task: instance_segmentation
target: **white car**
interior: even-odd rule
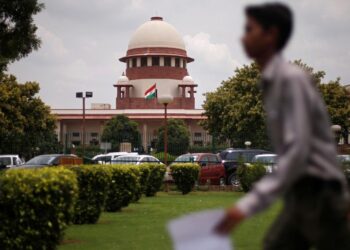
[[[277,155],[275,154],[260,154],[254,156],[251,162],[254,163],[262,163],[266,168],[267,173],[271,173],[276,170]]]
[[[158,159],[153,156],[149,155],[143,155],[127,154],[129,155],[121,156],[117,157],[116,159],[112,161],[112,163],[119,164],[133,164],[138,165],[144,163],[157,163],[161,164],[162,163]]]
[[[138,153],[119,152],[118,152],[111,152],[107,154],[100,154],[93,157],[92,160],[93,160],[99,164],[109,164],[120,156],[133,155],[138,155]]]
[[[4,167],[8,168],[15,167],[22,165],[23,163],[19,156],[17,155],[0,155],[0,167]]]

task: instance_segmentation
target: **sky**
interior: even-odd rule
[[[244,7],[248,4],[258,3],[263,1],[230,0],[45,0],[41,0],[45,5],[45,9],[35,17],[35,22],[38,27],[37,35],[42,39],[42,47],[25,58],[11,64],[8,72],[15,75],[20,82],[37,81],[41,88],[39,95],[51,108],[81,108],[81,100],[75,98],[75,91],[93,91],[94,97],[87,101],[87,108],[92,103],[109,103],[115,108],[116,91],[113,86],[125,69],[125,64],[117,60],[126,54],[129,39],[137,27],[156,15],[161,16],[178,30],[183,37],[189,56],[196,60],[188,65],[189,73],[198,85],[196,97],[196,108],[201,108],[204,98],[203,93],[213,91],[225,80],[232,76],[236,68],[249,63],[241,47],[240,39],[242,35],[244,22]],[[342,83],[350,85],[350,0],[294,0],[285,2],[293,9],[295,17],[295,30],[284,55],[289,60],[301,59],[317,70],[324,70],[326,74],[325,81],[341,78]]]

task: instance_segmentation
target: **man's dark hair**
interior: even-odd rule
[[[272,27],[276,27],[279,32],[279,39],[277,42],[277,49],[282,50],[287,43],[291,35],[293,28],[293,16],[292,12],[289,7],[284,4],[280,3],[266,3],[259,5],[251,5],[246,7],[245,12],[247,16],[253,18],[260,24],[261,24],[264,29],[268,29]]]

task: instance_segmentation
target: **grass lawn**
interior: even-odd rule
[[[231,192],[195,192],[184,196],[175,192],[168,193],[158,193],[156,197],[144,197],[137,203],[123,209],[122,212],[112,213],[103,213],[98,224],[92,225],[73,225],[68,228],[64,241],[58,250],[98,250],[96,249],[111,250],[119,249],[162,250],[171,249],[171,242],[166,230],[166,223],[170,219],[189,212],[218,207],[227,207],[239,198],[243,194]],[[265,212],[249,220],[241,225],[232,237],[234,237],[236,250],[250,250],[261,249],[261,241],[264,233],[275,216],[279,208],[278,204]]]

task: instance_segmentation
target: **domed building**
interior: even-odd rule
[[[125,56],[118,60],[126,64],[126,77],[122,75],[115,86],[117,91],[116,109],[158,109],[163,107],[157,101],[157,96],[171,96],[175,99],[169,105],[170,109],[195,109],[194,89],[197,85],[193,82],[192,78],[188,75],[187,64],[193,61],[187,54],[184,42],[181,36],[173,26],[164,21],[162,17],[152,17],[151,20],[145,23],[138,28],[129,41],[128,49]],[[147,98],[147,94],[150,89],[156,92],[151,98]]]
[[[198,123],[201,119],[206,119],[201,109],[195,109],[195,90],[197,86],[188,71],[188,65],[195,60],[188,56],[184,42],[178,31],[161,17],[155,16],[135,30],[130,40],[125,55],[118,60],[125,64],[125,70],[113,86],[116,90],[115,110],[108,104],[92,104],[92,108],[85,111],[85,144],[99,144],[104,125],[107,120],[118,114],[122,114],[137,122],[142,136],[142,146],[146,149],[154,146],[154,142],[157,137],[158,128],[163,124],[164,114],[164,106],[159,102],[164,97],[172,99],[168,106],[168,118],[183,119],[188,126],[191,136],[190,144],[202,145],[207,144],[209,140],[207,133]],[[72,144],[80,146],[83,140],[82,129],[82,109],[72,109],[66,110],[54,109],[53,113],[58,117],[57,132],[61,141],[69,148]]]

